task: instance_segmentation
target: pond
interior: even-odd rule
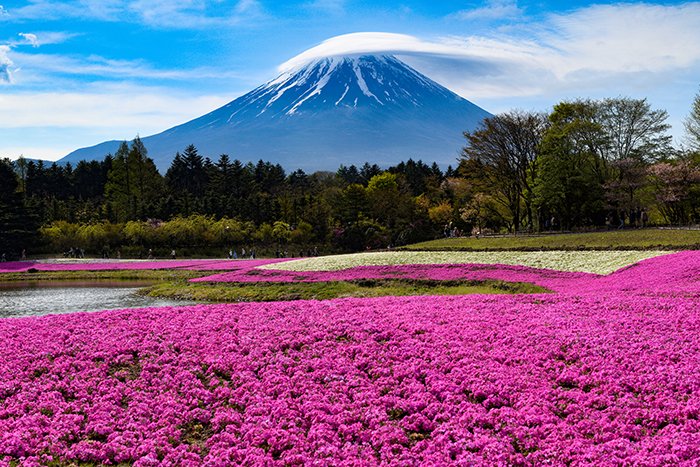
[[[82,311],[97,311],[114,309],[148,307],[155,306],[172,306],[193,304],[196,302],[180,301],[143,296],[137,293],[139,289],[153,284],[152,282],[138,281],[33,281],[29,282],[18,282],[0,283],[0,318],[44,315],[49,314],[58,314]]]

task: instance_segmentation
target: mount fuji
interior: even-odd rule
[[[176,153],[193,143],[203,155],[215,159],[222,153],[243,161],[267,160],[292,170],[298,168],[308,171],[335,170],[341,165],[360,165],[366,162],[387,166],[412,158],[443,165],[454,164],[460,148],[464,143],[462,132],[475,128],[483,119],[491,114],[433,81],[392,55],[351,55],[320,58],[299,67],[282,72],[278,77],[208,114],[155,135],[141,138],[160,171],[166,171]],[[109,141],[94,146],[77,150],[61,159],[62,163],[105,158],[106,154],[116,152],[120,141]]]

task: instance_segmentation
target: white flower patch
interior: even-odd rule
[[[374,252],[327,256],[302,259],[260,266],[261,269],[271,269],[293,271],[333,271],[362,266],[379,266],[413,264],[497,264],[514,265],[573,272],[585,272],[597,274],[609,274],[621,268],[640,261],[673,252],[665,251],[609,250],[611,251],[548,251],[532,252],[510,251],[478,252],[444,252],[404,251]]]

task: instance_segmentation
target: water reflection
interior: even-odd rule
[[[69,282],[48,281],[44,282],[0,283],[0,318],[68,313],[82,311],[90,311],[157,306],[168,306],[194,304],[195,302],[178,301],[144,296],[137,294],[139,288],[150,285],[150,282],[138,281],[111,281]]]

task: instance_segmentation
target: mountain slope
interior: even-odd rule
[[[208,114],[155,135],[141,138],[161,171],[167,169],[176,151],[182,151],[188,144],[194,144],[202,154],[214,158],[223,153],[245,161],[263,159],[282,164],[286,169],[323,170],[336,170],[340,164],[361,164],[367,161],[387,166],[410,157],[444,165],[453,164],[463,142],[462,131],[473,129],[489,113],[431,80],[394,57],[365,55],[323,58],[288,72]],[[93,147],[80,149],[66,156],[61,162],[73,162],[83,159],[100,159],[107,153],[116,151],[119,141],[109,141]]]

